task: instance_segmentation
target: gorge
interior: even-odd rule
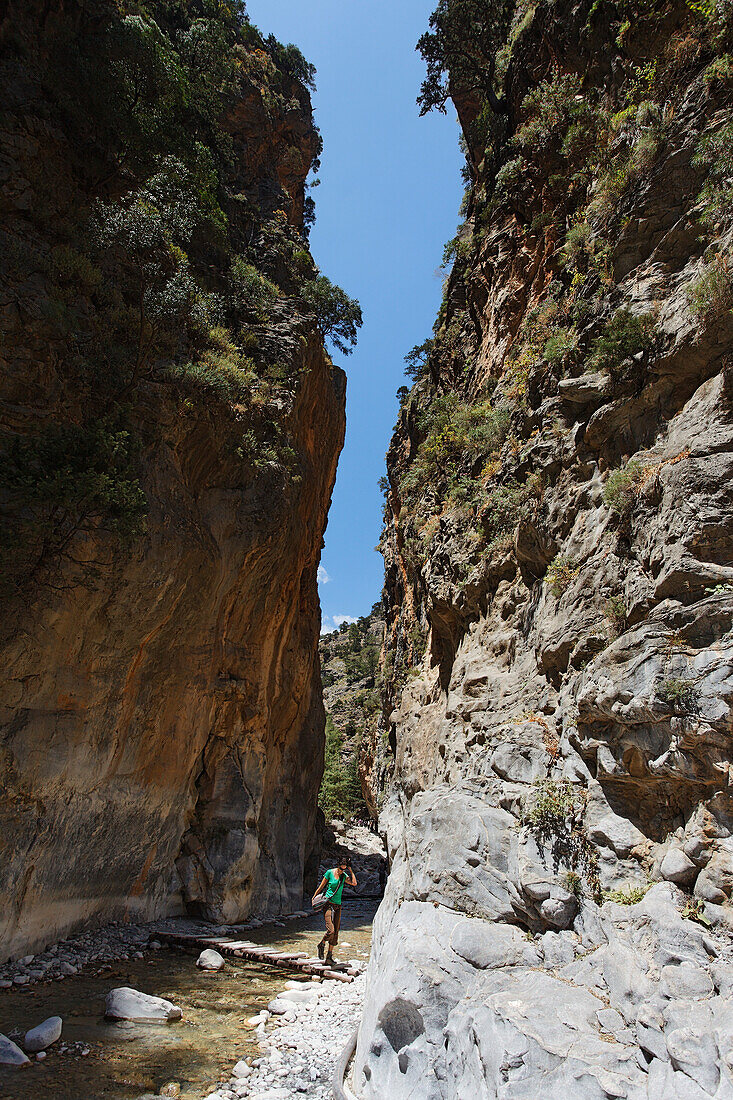
[[[377,915],[349,1087],[360,1100],[728,1100],[733,1097],[733,812],[729,787],[733,728],[733,18],[730,1],[440,0],[418,45],[427,67],[420,108],[458,113],[467,187],[433,334],[411,352],[384,483],[384,594],[369,614],[321,638],[316,574],[345,425],[345,378],[323,341],[347,353],[361,322],[360,306],[318,271],[308,249],[308,176],[322,151],[309,100],[314,72],[298,51],[258,32],[235,3],[34,1],[0,6],[5,106],[2,115],[3,242],[2,507],[3,662],[0,825],[0,957],[16,959],[84,927],[180,914],[225,925],[296,912],[318,868],[322,804],[329,817],[368,814],[386,839],[391,873]],[[249,1096],[245,1083],[213,1095]]]

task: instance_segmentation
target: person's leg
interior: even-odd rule
[[[341,915],[341,906],[333,906],[332,931],[329,940],[329,949],[326,958],[326,962],[335,962],[333,955],[333,949],[336,945],[338,941],[338,934],[340,929]]]
[[[326,905],[324,912],[326,930],[322,939],[318,945],[318,952],[319,958],[323,958],[323,949],[326,942],[329,942],[329,954],[331,949],[330,945],[334,931],[334,919],[333,914],[334,910],[332,905]]]

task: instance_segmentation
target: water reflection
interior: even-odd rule
[[[142,959],[120,963],[96,975],[79,975],[61,983],[49,982],[0,992],[0,1032],[5,1034],[17,1027],[23,1032],[51,1015],[61,1015],[64,1021],[62,1040],[48,1051],[46,1059],[21,1070],[0,1069],[0,1097],[9,1100],[135,1100],[146,1095],[157,1095],[168,1082],[179,1082],[184,1100],[200,1100],[220,1080],[227,1079],[234,1060],[257,1052],[256,1038],[244,1021],[258,1012],[295,975],[263,966],[228,961],[224,971],[210,973],[196,970],[194,954],[165,948]],[[170,1000],[182,1007],[183,1021],[165,1025],[106,1022],[103,1018],[105,996],[110,989],[123,984]],[[246,934],[253,941],[313,952],[322,923],[317,916],[280,927],[270,925]],[[341,958],[367,958],[374,907],[363,904],[344,912],[341,939],[347,943],[337,952]],[[63,1045],[78,1047],[63,1053],[58,1048]],[[79,1052],[89,1047],[86,1058]]]

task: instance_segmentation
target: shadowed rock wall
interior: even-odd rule
[[[306,85],[250,27],[233,33],[219,144],[218,200],[225,209],[227,239],[199,227],[185,263],[202,286],[219,294],[230,329],[213,329],[214,353],[197,329],[181,347],[188,316],[132,375],[126,346],[118,348],[119,378],[111,365],[117,333],[107,325],[138,316],[125,297],[135,267],[124,257],[101,285],[121,294],[112,311],[102,297],[94,264],[110,262],[111,251],[100,254],[76,214],[128,194],[163,163],[155,150],[120,153],[98,119],[92,87],[71,88],[71,107],[53,78],[55,54],[69,39],[95,65],[114,30],[108,75],[143,25],[134,13],[123,23],[117,6],[37,5],[1,11],[5,49],[3,334],[1,390],[4,453],[50,427],[104,422],[110,408],[121,409],[127,439],[136,441],[131,468],[145,501],[144,529],[122,543],[105,514],[73,532],[55,558],[35,549],[44,570],[5,582],[41,520],[55,531],[39,489],[45,472],[32,469],[25,482],[3,483],[1,498],[11,534],[3,545],[2,689],[0,703],[0,956],[19,956],[88,923],[185,912],[225,921],[300,907],[304,870],[316,865],[316,797],[323,765],[323,712],[317,651],[320,618],[316,574],[344,429],[345,375],[329,361],[316,321],[295,295],[314,270],[302,231],[304,180],[320,148]],[[226,273],[231,253],[244,253],[250,298],[237,306]],[[89,318],[100,328],[99,352],[76,374],[76,355],[91,345]],[[153,321],[140,324],[140,344],[155,340]],[[184,263],[172,244],[159,263]],[[69,491],[78,514],[80,469]],[[68,490],[61,468],[52,501]],[[87,123],[82,135],[73,132],[77,116]],[[74,267],[58,275],[58,257]],[[152,103],[165,102],[153,81]],[[168,41],[183,49],[174,26]]]

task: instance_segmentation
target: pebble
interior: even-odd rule
[[[205,1100],[277,1100],[305,1095],[311,1100],[332,1100],[331,1077],[337,1059],[359,1021],[366,982],[365,975],[360,975],[350,984],[328,981],[320,985],[291,981],[270,1006],[286,1003],[288,995],[302,990],[305,998],[290,1001],[290,1007],[283,1015],[275,1014],[269,1020],[271,1027],[267,1040],[259,1042],[261,1055],[250,1062],[241,1059],[234,1067],[229,1082],[207,1096]]]

